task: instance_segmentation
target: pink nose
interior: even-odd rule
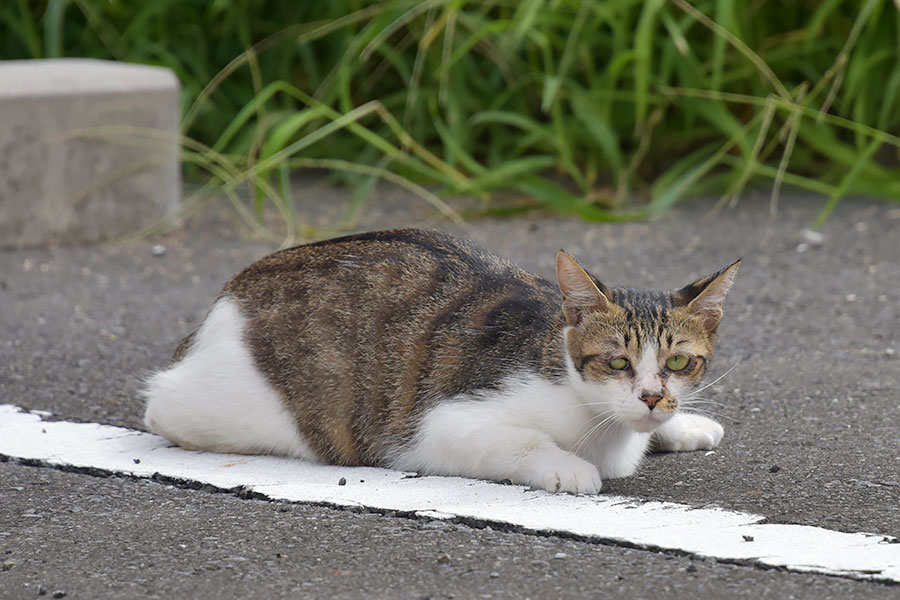
[[[641,395],[640,400],[647,405],[650,410],[653,410],[656,405],[663,398],[659,395],[655,395],[646,393]]]

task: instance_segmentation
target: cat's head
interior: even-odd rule
[[[663,292],[606,287],[582,268],[570,255],[560,251],[557,257],[557,275],[563,298],[562,308],[568,325],[566,342],[569,376],[594,412],[638,431],[651,431],[667,420],[675,411],[680,401],[701,382],[714,349],[717,329],[723,315],[722,304],[740,264],[736,262],[714,274],[696,281],[674,292]]]

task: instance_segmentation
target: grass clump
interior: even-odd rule
[[[358,188],[354,210],[359,210],[372,178],[389,178],[446,209],[441,199],[466,194],[489,200],[502,190],[505,202],[484,205],[497,213],[538,207],[593,220],[624,220],[663,211],[691,196],[721,193],[723,204],[735,200],[747,185],[770,185],[773,211],[783,183],[825,195],[818,225],[848,193],[900,200],[900,8],[890,0],[754,0],[423,0],[292,2],[285,0],[148,0],[139,3],[122,0],[14,0],[0,8],[0,23],[8,27],[0,44],[1,57],[92,56],[164,65],[174,69],[183,83],[185,160],[205,171],[209,190],[232,191],[244,183],[253,186],[257,218],[266,202],[279,207],[292,236],[302,234],[291,207],[289,176],[297,168],[322,167],[346,173]]]

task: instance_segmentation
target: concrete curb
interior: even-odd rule
[[[126,235],[157,220],[176,208],[180,194],[180,175],[178,158],[179,84],[171,70],[164,68],[87,59],[0,61],[0,247],[95,241]]]

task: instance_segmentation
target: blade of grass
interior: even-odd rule
[[[826,221],[838,203],[846,194],[849,188],[859,176],[863,169],[871,160],[874,155],[881,146],[881,142],[877,140],[872,140],[855,161],[850,170],[843,176],[835,189],[830,195],[826,204],[811,226],[812,229],[819,229]]]
[[[709,18],[684,0],[672,0],[676,5],[712,31],[725,39],[750,61],[764,78],[768,80],[778,95],[786,99],[790,99],[790,94],[780,80],[762,58],[752,50],[742,41],[733,34]]]
[[[653,35],[656,24],[656,17],[664,5],[665,0],[648,0],[644,5],[638,23],[634,38],[634,99],[636,131],[643,128],[647,112],[650,83],[650,68],[652,53]]]
[[[564,214],[574,215],[591,222],[624,222],[639,219],[646,215],[643,211],[616,212],[605,210],[587,203],[561,186],[546,179],[532,175],[525,175],[517,179],[514,188],[539,201],[544,206]]]
[[[754,167],[759,163],[759,155],[767,135],[775,113],[775,104],[769,101],[765,106],[762,112],[762,117],[758,133],[753,147],[749,154],[744,157],[744,167],[741,171],[739,176],[735,182],[726,192],[721,201],[724,204],[733,205],[737,200],[752,175],[754,171]]]
[[[842,81],[845,74],[850,52],[858,39],[864,25],[867,20],[870,13],[875,7],[878,0],[867,0],[858,14],[853,26],[842,49],[839,53],[831,70],[834,73],[832,86],[827,96],[820,109],[820,115],[827,113],[836,96]],[[817,121],[821,123],[822,117],[820,116]]]
[[[70,3],[70,0],[48,0],[46,11],[43,18],[44,30],[44,51],[43,56],[47,58],[58,58],[63,56],[63,45],[62,36],[63,23],[66,9]]]
[[[696,164],[674,180],[668,178],[660,177],[652,187],[653,197],[648,208],[655,212],[663,211],[672,207],[682,196],[686,194],[692,185],[722,161],[723,157],[727,155],[735,145],[739,144],[739,139],[747,136],[762,118],[763,114],[758,112],[741,131],[733,136],[706,159]],[[720,201],[712,210],[716,211],[724,204]],[[660,182],[664,183],[665,189],[660,189]]]

